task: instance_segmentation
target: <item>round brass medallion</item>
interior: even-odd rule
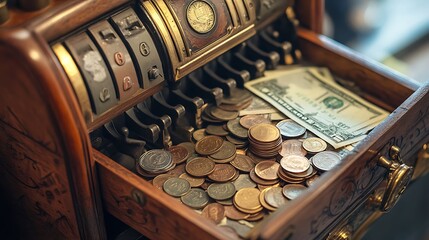
[[[187,12],[187,20],[192,29],[198,33],[204,34],[212,30],[215,24],[216,19],[214,10],[212,6],[205,1],[197,0],[192,2],[188,5]]]

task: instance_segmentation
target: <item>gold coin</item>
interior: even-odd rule
[[[259,208],[251,210],[249,209],[245,209],[240,207],[236,205],[234,205],[238,210],[243,212],[251,214],[255,214],[261,212],[263,209],[262,204]]]
[[[274,180],[278,179],[277,173],[280,166],[280,164],[274,161],[262,161],[255,166],[255,174],[259,177],[265,180]]]
[[[206,176],[213,172],[215,167],[215,163],[209,159],[207,158],[200,157],[196,157],[187,163],[185,167],[186,172],[193,176],[197,177],[201,177]]]
[[[278,128],[270,124],[263,123],[256,125],[252,126],[249,130],[249,137],[253,138],[256,141],[264,143],[268,143],[276,141],[279,139],[280,135]]]
[[[205,179],[206,178],[200,178],[194,177],[186,173],[184,173],[182,174],[178,177],[186,180],[190,183],[191,187],[198,187],[202,185],[204,183]]]
[[[235,174],[236,174],[236,170],[232,165],[228,164],[216,164],[213,172],[207,176],[209,179],[215,182],[225,182],[229,181],[234,178]]]
[[[195,146],[195,149],[198,154],[205,155],[210,155],[216,153],[221,148],[224,141],[221,137],[217,136],[209,135],[211,136],[206,136],[201,139],[198,141],[197,142]]]
[[[309,137],[303,141],[303,148],[309,152],[312,153],[316,153],[324,151],[327,147],[327,143],[323,140],[319,138],[315,137]]]
[[[297,155],[288,155],[284,157],[280,160],[281,167],[285,170],[285,171],[295,173],[301,173],[307,171],[310,166],[310,161],[305,157]]]
[[[260,192],[258,189],[254,188],[243,188],[236,193],[234,197],[234,203],[237,208],[243,210],[248,210],[250,211],[259,209],[262,207],[259,201],[259,196]]]

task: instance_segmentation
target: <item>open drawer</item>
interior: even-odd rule
[[[389,178],[389,183],[384,198],[382,209],[387,210],[391,208],[411,178],[412,170],[409,166],[414,166],[417,153],[422,145],[429,140],[428,129],[426,124],[429,119],[427,102],[429,101],[428,86],[417,88],[402,77],[389,72],[381,66],[365,60],[345,48],[326,38],[304,29],[299,29],[299,46],[303,54],[303,58],[314,64],[327,67],[337,76],[352,81],[365,92],[364,98],[393,112],[348,154],[336,168],[323,174],[321,178],[304,193],[284,207],[269,215],[250,232],[249,237],[253,239],[307,239],[324,238],[363,203],[385,178]],[[155,187],[149,182],[128,170],[93,148],[93,152],[104,208],[111,214],[149,238],[158,239],[232,239],[237,237],[211,222]],[[393,145],[401,149],[399,158],[396,149]]]

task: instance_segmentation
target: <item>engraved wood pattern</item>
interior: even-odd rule
[[[180,199],[174,199],[123,167],[94,149],[94,156],[95,160],[98,164],[98,174],[101,184],[103,200],[105,207],[111,214],[140,232],[151,239],[233,239],[234,236],[228,235],[217,229],[216,225],[208,221],[194,212],[189,208],[180,203]]]
[[[47,45],[40,44],[29,31],[22,29],[0,29],[0,35],[2,63],[0,67],[0,74],[5,77],[0,78],[0,122],[1,162],[0,166],[1,174],[2,195],[9,197],[3,200],[13,207],[12,213],[24,215],[30,222],[30,227],[42,225],[39,231],[51,235],[50,231],[57,231],[67,238],[78,238],[82,237],[97,239],[104,235],[100,213],[96,203],[90,168],[89,155],[89,140],[83,118],[69,82],[58,70],[59,63],[52,58],[53,54]],[[21,229],[20,233],[30,235],[35,231],[31,229]],[[31,221],[37,222],[32,226]]]

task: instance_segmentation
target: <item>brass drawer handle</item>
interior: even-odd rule
[[[340,229],[329,234],[327,238],[327,240],[351,240],[353,235],[352,232],[352,227],[349,225],[345,225]]]
[[[412,177],[413,173],[413,168],[405,164],[402,160],[400,156],[400,148],[396,146],[392,146],[389,152],[390,159],[384,156],[380,156],[378,163],[380,166],[384,167],[389,171],[387,179],[387,186],[384,195],[381,200],[380,211],[387,212],[391,210],[397,202],[399,198],[404,191],[408,185]]]

